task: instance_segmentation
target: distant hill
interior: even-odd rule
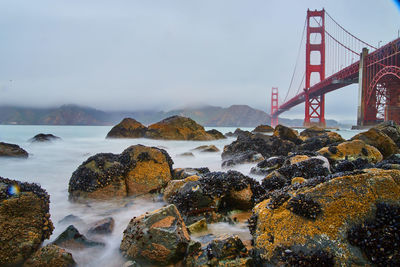
[[[0,124],[42,125],[113,125],[119,122],[126,117],[134,118],[144,124],[150,124],[161,120],[167,117],[175,115],[190,117],[201,125],[213,127],[254,127],[263,124],[270,124],[270,116],[265,112],[246,105],[233,105],[227,108],[212,106],[206,106],[198,108],[189,108],[172,110],[167,112],[159,111],[128,111],[106,112],[91,108],[72,105],[64,105],[58,108],[27,108],[6,106],[0,107]],[[302,126],[302,120],[293,120],[280,118],[279,122],[285,125],[292,126]],[[338,122],[331,120],[327,120],[328,126],[338,126]]]

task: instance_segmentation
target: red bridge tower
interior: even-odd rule
[[[311,86],[311,79],[312,73],[319,73],[319,81],[313,81],[314,84],[325,79],[325,9],[321,11],[307,11],[307,19],[306,60],[305,93],[305,115],[304,126],[308,127],[313,124],[316,124],[322,127],[325,127],[325,119],[324,115],[325,103],[325,98],[324,94],[314,96],[310,96],[308,91]],[[319,52],[320,56],[320,64],[311,65],[311,55],[313,51]],[[311,34],[320,34],[320,43],[311,43]],[[312,19],[317,21],[318,27],[311,27],[310,22]]]
[[[272,127],[276,127],[278,124],[278,116],[272,115],[273,114],[278,110],[278,88],[274,87],[273,86],[271,93],[271,125]]]

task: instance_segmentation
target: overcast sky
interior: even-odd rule
[[[19,105],[43,107],[72,103],[107,110],[169,109],[186,106],[204,104],[227,106],[234,104],[246,104],[269,112],[270,90],[271,86],[278,86],[282,97],[288,87],[295,62],[307,9],[320,9],[324,7],[334,19],[360,38],[376,46],[397,38],[400,27],[400,12],[393,0],[299,0],[283,1],[261,0],[109,0],[24,0],[0,0],[0,104]],[[338,119],[356,119],[357,87],[353,85],[326,95],[326,117]],[[284,113],[284,117],[302,117],[305,108],[301,105],[290,112]]]

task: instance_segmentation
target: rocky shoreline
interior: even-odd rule
[[[79,166],[70,178],[68,191],[70,201],[83,205],[89,201],[105,201],[149,194],[161,194],[166,205],[160,209],[132,218],[124,231],[119,250],[126,259],[125,266],[369,266],[399,266],[400,260],[400,127],[392,122],[386,122],[346,140],[335,132],[313,127],[299,132],[279,124],[274,130],[263,125],[251,132],[237,130],[227,136],[235,136],[236,140],[225,146],[221,154],[221,165],[227,171],[213,172],[206,168],[173,169],[173,159],[164,149],[137,145],[126,148],[121,154],[101,153],[90,157]],[[95,240],[97,235],[104,236],[114,231],[114,218],[106,217],[90,226],[87,232],[83,234],[74,226],[80,218],[65,217],[68,228],[51,244],[41,247],[44,240],[49,238],[53,230],[49,212],[49,194],[38,185],[0,178],[0,230],[0,266],[76,266],[71,248],[85,249],[105,245]],[[132,119],[125,119],[111,130],[107,137],[142,138],[177,140],[220,140],[222,134],[215,130],[207,132],[188,118],[171,117],[153,126],[146,127]],[[246,220],[252,237],[249,241],[230,234],[201,239],[203,230],[221,221],[233,224]],[[260,181],[228,168],[241,164],[252,164],[251,173],[260,176]],[[196,147],[202,153],[218,152],[214,146]]]

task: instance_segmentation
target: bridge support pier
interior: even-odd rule
[[[367,90],[366,67],[366,58],[368,54],[368,49],[364,47],[360,55],[359,68],[359,85],[358,100],[357,121],[357,126],[364,126],[365,110],[365,100],[364,102],[366,92]]]

